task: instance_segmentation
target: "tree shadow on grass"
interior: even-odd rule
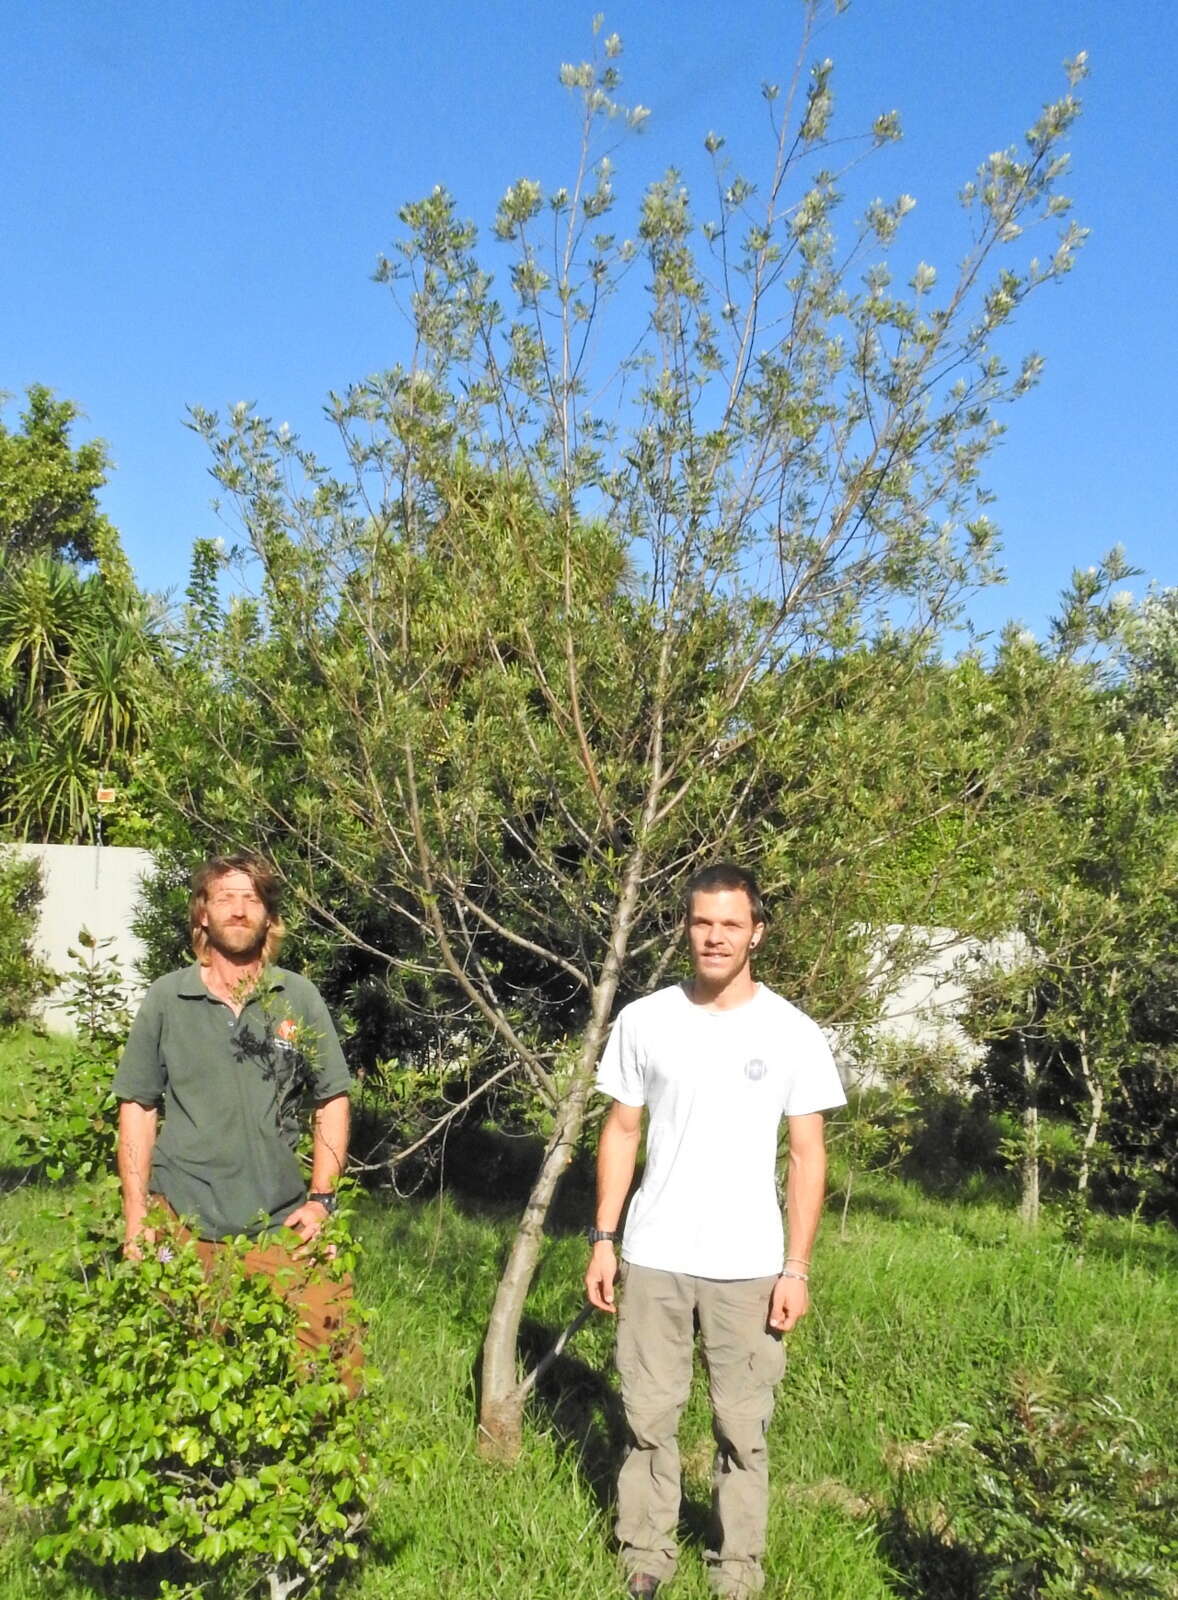
[[[1127,1234],[1127,1230],[1116,1232],[1101,1227],[1102,1219],[1095,1219],[1083,1246],[1086,1256],[1122,1266],[1136,1266],[1160,1274],[1178,1274],[1178,1233],[1163,1225],[1151,1224]]]
[[[41,1174],[36,1167],[0,1165],[0,1194],[6,1194],[37,1182]]]
[[[857,1215],[864,1213],[889,1221],[901,1220],[914,1209],[899,1194],[881,1193],[869,1188],[853,1189],[850,1204],[847,1210],[847,1224],[852,1228]],[[835,1190],[827,1201],[828,1213],[831,1219],[829,1225],[831,1233],[841,1230],[844,1192]]]
[[[530,1397],[531,1410],[557,1440],[562,1454],[571,1454],[583,1478],[603,1512],[610,1513],[615,1505],[616,1476],[627,1447],[627,1428],[620,1398],[605,1373],[565,1351],[546,1367]],[[520,1328],[519,1352],[527,1371],[532,1369],[549,1353],[561,1330],[527,1318]]]
[[[882,1521],[880,1528],[880,1549],[891,1571],[890,1592],[903,1600],[980,1600],[988,1564],[986,1558],[966,1545],[954,1542],[944,1530],[917,1518],[903,1506],[893,1506]]]
[[[604,1373],[565,1351],[545,1369],[529,1401],[533,1413],[557,1440],[561,1453],[572,1455],[578,1470],[604,1516],[612,1519],[616,1512],[616,1480],[628,1446],[629,1434],[620,1395]],[[679,1536],[682,1544],[704,1549],[714,1542],[714,1521],[710,1503],[684,1494],[680,1506]],[[525,1320],[520,1331],[519,1353],[529,1371],[552,1349],[560,1330],[533,1320]]]
[[[79,1558],[69,1562],[64,1573],[83,1582],[96,1594],[115,1600],[157,1600],[163,1583],[169,1582],[190,1593],[189,1585],[197,1585],[203,1593],[225,1599],[240,1592],[237,1580],[212,1568],[195,1567],[176,1551],[160,1554],[148,1553],[137,1561],[103,1566]],[[391,1566],[413,1541],[409,1536],[401,1534],[391,1536],[370,1530],[357,1536],[361,1549],[361,1559],[365,1566]],[[334,1595],[357,1573],[356,1561],[339,1560],[319,1579],[322,1586],[317,1592],[326,1596]],[[264,1581],[255,1592],[265,1593]],[[300,1590],[294,1589],[296,1600]]]

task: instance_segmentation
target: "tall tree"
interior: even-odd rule
[[[1049,256],[1015,264],[1023,231],[1063,216],[1061,141],[1079,108],[1070,93],[1044,110],[1022,150],[990,155],[964,193],[971,241],[946,289],[926,263],[900,294],[883,259],[913,201],[874,202],[840,245],[833,228],[846,142],[832,136],[832,64],[804,65],[808,36],[791,86],[767,90],[772,138],[768,175],[759,186],[726,166],[722,139],[708,138],[717,176],[713,219],[698,225],[677,172],[647,187],[631,238],[609,232],[615,172],[597,137],[646,115],[617,103],[619,39],[602,39],[597,60],[561,70],[581,109],[580,160],[567,188],[521,179],[503,198],[494,232],[510,250],[511,311],[497,299],[474,232],[442,189],[401,212],[406,233],[377,276],[405,297],[413,344],[407,361],[332,400],[348,464],[338,473],[249,409],[195,416],[249,539],[253,593],[230,606],[207,670],[180,674],[185,702],[171,725],[166,804],[180,822],[272,843],[304,905],[344,939],[363,942],[363,929],[316,885],[350,886],[359,905],[378,899],[404,931],[405,949],[374,953],[403,986],[437,985],[495,1062],[487,1076],[516,1080],[547,1148],[497,1290],[483,1354],[480,1423],[488,1448],[512,1454],[529,1386],[517,1373],[517,1332],[551,1200],[585,1123],[595,1066],[617,998],[660,981],[676,958],[678,884],[697,861],[724,851],[756,861],[772,890],[794,890],[779,966],[803,1001],[831,1019],[865,992],[866,933],[889,895],[880,870],[900,838],[949,811],[980,820],[1004,730],[978,729],[979,773],[969,792],[946,795],[944,761],[907,709],[933,639],[967,585],[988,575],[993,537],[978,473],[999,430],[993,411],[1035,381],[1036,359],[1009,372],[994,343],[1029,293],[1068,271],[1082,231],[1065,221]],[[890,113],[854,149],[853,160],[899,136]],[[629,351],[613,378],[593,371],[595,351]]]
[[[72,562],[96,562],[104,544],[113,538],[113,528],[98,507],[97,496],[106,481],[109,464],[106,447],[100,439],[72,446],[69,432],[81,413],[72,401],[55,399],[51,390],[43,385],[30,386],[18,429],[8,430],[0,419],[0,555],[7,559],[42,553],[57,554]]]
[[[150,652],[155,621],[151,607],[137,590],[116,531],[99,509],[97,495],[106,479],[107,455],[100,440],[72,447],[68,433],[79,412],[70,401],[56,401],[47,387],[33,386],[20,430],[8,433],[0,423],[0,826],[16,838],[75,843],[91,836],[98,782],[126,785],[145,730],[140,666]]]
[[[1011,899],[1011,930],[1017,934],[1016,960],[981,971],[975,983],[974,1032],[999,1046],[992,1085],[1003,1097],[1011,1057],[1015,1066],[1013,1099],[1022,1115],[1022,1214],[1031,1223],[1038,1219],[1039,1113],[1043,1099],[1079,1126],[1074,1189],[1082,1211],[1087,1206],[1098,1144],[1111,1136],[1124,1155],[1144,1142],[1132,1104],[1133,1077],[1152,1048],[1141,1020],[1176,929],[1173,908],[1178,890],[1178,811],[1172,801],[1176,730],[1137,709],[1141,687],[1132,680],[1116,689],[1109,679],[1120,633],[1135,621],[1114,605],[1104,613],[1103,656],[1086,664],[1071,653],[1077,632],[1075,614],[1056,629],[1055,647],[1070,663],[1062,674],[1051,648],[1012,634],[1005,642],[994,671],[995,693],[1034,710],[1036,762],[1014,773],[1001,801],[1009,816],[1006,870],[1018,881]],[[1092,579],[1081,572],[1075,579],[1081,605],[1091,597]]]

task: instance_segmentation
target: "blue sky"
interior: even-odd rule
[[[16,394],[41,381],[85,408],[78,436],[104,436],[117,466],[103,499],[142,583],[156,590],[183,587],[193,537],[218,534],[204,444],[183,425],[189,404],[221,409],[240,398],[312,435],[327,391],[392,363],[404,352],[402,328],[387,292],[370,282],[376,256],[395,239],[398,206],[444,183],[467,216],[486,224],[503,189],[522,175],[562,182],[575,162],[577,128],[556,70],[589,52],[592,9],[563,0],[436,0],[428,10],[384,0],[254,0],[248,7],[219,0],[0,0],[0,99],[5,238],[0,257],[0,387]],[[1043,383],[1005,417],[1010,431],[989,469],[1009,581],[972,608],[982,628],[1013,618],[1040,630],[1067,575],[1120,541],[1149,581],[1178,583],[1174,528],[1178,459],[1170,402],[1176,365],[1173,141],[1178,22],[1167,0],[859,0],[823,29],[816,51],[835,58],[838,117],[851,130],[896,107],[906,134],[872,169],[872,192],[917,196],[917,224],[902,250],[950,268],[965,245],[953,197],[983,156],[1020,138],[1046,100],[1063,92],[1062,59],[1086,48],[1091,64],[1068,190],[1091,237],[1071,278],[1040,293],[1020,323],[1011,353],[1034,347],[1047,358]],[[690,178],[704,172],[702,138],[714,128],[749,169],[768,142],[760,83],[787,76],[798,38],[799,0],[626,0],[604,14],[625,41],[623,96],[653,108],[647,130],[618,153],[623,179],[638,186],[676,162]]]

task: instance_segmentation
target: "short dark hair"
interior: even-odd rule
[[[268,923],[262,954],[263,963],[269,964],[275,959],[285,931],[280,912],[280,880],[274,868],[261,857],[249,852],[239,852],[207,859],[193,874],[189,913],[189,932],[194,954],[202,965],[208,962],[208,935],[200,920],[207,906],[211,889],[216,880],[230,873],[243,872],[248,876],[267,913]]]
[[[683,908],[685,919],[691,916],[693,898],[696,893],[711,893],[729,890],[743,890],[749,899],[754,924],[767,921],[763,899],[758,885],[752,873],[733,862],[722,861],[697,870],[688,881],[684,891]]]

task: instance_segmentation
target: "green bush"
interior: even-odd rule
[[[1111,1600],[1112,1595],[1134,1595],[1140,1600],[1174,1600],[1178,1595],[1178,1480],[1157,1451],[1150,1449],[1143,1428],[1111,1395],[1065,1386],[1051,1374],[1016,1376],[980,1427],[952,1424],[930,1440],[893,1450],[892,1466],[902,1470],[887,1537],[936,1593],[982,1600]],[[932,1505],[916,1496],[917,1477],[931,1461],[946,1455],[956,1458],[955,1489]]]
[[[36,861],[0,853],[0,1027],[10,1027],[27,1019],[37,1001],[53,989],[54,973],[34,955],[32,945],[42,891],[40,868]]]
[[[371,1402],[350,1400],[338,1378],[337,1351],[311,1364],[296,1342],[296,1314],[265,1279],[241,1271],[242,1240],[207,1277],[192,1246],[164,1238],[139,1262],[123,1261],[112,1234],[30,1263],[26,1252],[8,1249],[0,1260],[0,1316],[9,1331],[0,1368],[0,1481],[16,1504],[36,1508],[41,1529],[33,1551],[39,1560],[58,1565],[131,1570],[166,1596],[314,1595],[338,1563],[355,1560],[371,1488],[364,1451]],[[350,1258],[345,1247],[328,1270],[341,1270]]]
[[[13,1076],[15,1146],[18,1160],[36,1166],[52,1179],[91,1177],[111,1168],[116,1136],[116,1103],[110,1089],[114,1070],[131,1021],[124,1002],[122,974],[117,960],[103,953],[111,940],[97,940],[83,928],[79,934],[79,950],[70,950],[76,969],[67,980],[66,1004],[78,1026],[78,1044],[72,1053],[50,1059],[31,1053]]]
[[[972,1438],[971,1491],[963,1520],[991,1564],[981,1589],[986,1600],[1080,1600],[1135,1596],[1148,1600],[1169,1600],[1178,1593],[1173,1561],[1178,1554],[1178,1483],[1145,1446],[1144,1430],[1111,1396],[1069,1391],[1049,1377],[1018,1376],[992,1422]]]
[[[966,1600],[1178,1600],[1178,1481],[1159,1453],[1148,1448],[1145,1430],[1111,1395],[1065,1386],[1051,1374],[1023,1375],[1014,1377],[978,1427],[954,1422],[929,1439],[891,1448],[888,1465],[900,1474],[883,1533],[892,1558],[912,1581],[900,1591]],[[940,1457],[952,1460],[954,1469],[935,1501],[917,1494],[919,1475]]]

